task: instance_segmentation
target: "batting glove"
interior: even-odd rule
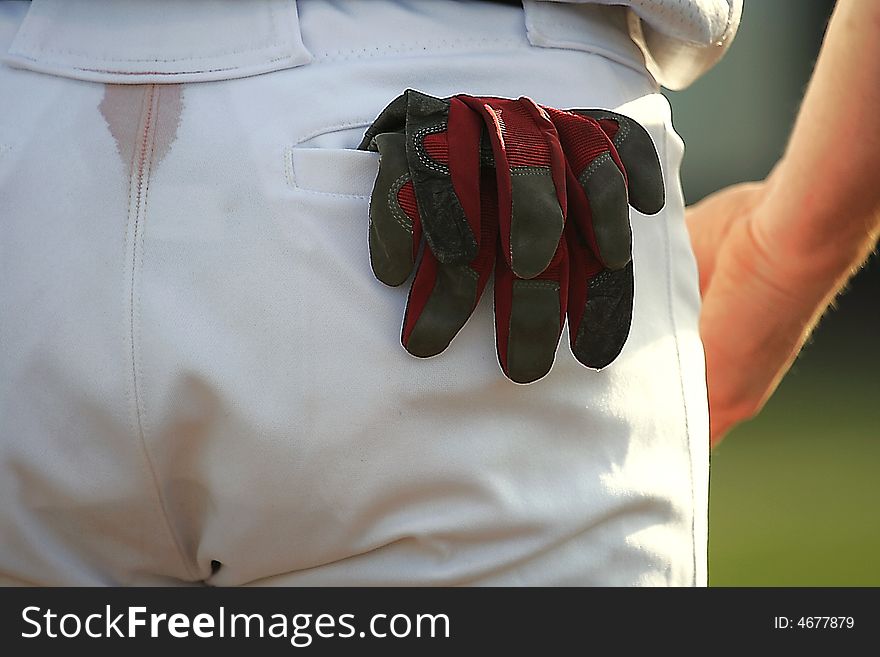
[[[428,357],[441,353],[469,318],[495,265],[496,342],[500,367],[511,380],[526,384],[544,376],[552,365],[566,316],[569,320],[572,352],[581,363],[598,370],[613,361],[624,345],[631,321],[633,290],[628,204],[649,215],[662,208],[664,189],[657,154],[645,129],[630,118],[605,110],[560,110],[541,106],[528,99],[483,98],[461,95],[442,100],[409,89],[386,108],[368,130],[359,148],[379,151],[381,165],[371,198],[369,238],[371,264],[377,279],[393,287],[405,282],[418,262],[405,313],[401,343],[413,356]]]

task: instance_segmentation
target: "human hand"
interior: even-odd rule
[[[828,275],[809,270],[803,261],[780,245],[774,245],[763,235],[773,181],[772,175],[767,181],[735,185],[719,191],[687,209],[686,220],[698,266],[703,304],[700,319],[700,331],[705,349],[712,446],[716,446],[732,427],[758,413],[788,370],[817,320],[834,296],[828,294]]]
[[[703,306],[699,325],[706,352],[712,441],[715,445],[733,425],[756,414],[776,387],[823,312],[876,247],[880,228],[880,188],[877,184],[876,165],[880,144],[880,119],[876,109],[880,100],[880,42],[877,38],[880,13],[877,3],[851,1],[837,3],[819,57],[785,153],[766,182],[728,187],[687,210],[687,222],[699,267]]]

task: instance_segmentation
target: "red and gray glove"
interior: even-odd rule
[[[543,377],[551,368],[566,315],[569,319],[572,352],[587,367],[601,368],[613,361],[624,345],[631,320],[633,291],[628,203],[650,215],[662,208],[664,189],[657,154],[645,129],[630,118],[605,110],[560,110],[540,106],[529,99],[480,98],[463,95],[441,100],[410,89],[391,103],[368,129],[360,147],[380,152],[379,172],[371,198],[369,239],[371,264],[377,278],[388,285],[399,286],[409,277],[422,250],[403,321],[402,344],[412,354],[423,358],[441,353],[469,318],[495,265],[496,340],[499,361],[505,374],[516,382],[527,383]]]

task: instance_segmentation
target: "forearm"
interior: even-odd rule
[[[785,154],[770,179],[768,192],[755,217],[754,236],[760,248],[777,261],[781,271],[795,279],[814,280],[827,286],[834,280],[834,288],[823,290],[832,295],[853,269],[862,263],[876,243],[880,224],[880,176],[877,171],[880,154],[880,3],[860,0],[839,0],[831,20],[819,58]],[[819,296],[823,291],[815,288],[812,293]]]
[[[872,0],[839,0],[785,154],[766,181],[724,189],[689,208],[687,220],[700,269],[703,302],[699,328],[705,346],[713,444],[733,426],[757,413],[790,366],[818,320],[851,275],[861,265],[876,244],[880,220],[880,10],[880,4]]]

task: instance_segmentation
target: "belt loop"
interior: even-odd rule
[[[630,36],[628,24],[628,11],[626,7],[619,6],[556,2],[539,0],[523,0],[526,34],[530,44],[537,47],[579,50],[600,55],[646,74],[645,59],[641,50]]]

